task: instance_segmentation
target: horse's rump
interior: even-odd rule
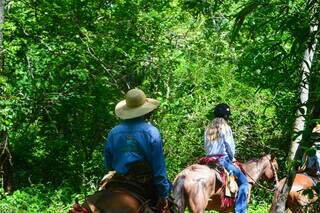
[[[224,210],[228,208],[234,204],[234,197],[229,197],[225,196],[226,175],[223,169],[214,169],[210,168],[206,165],[197,164],[193,164],[185,169],[177,175],[174,181],[174,193],[175,201],[179,208],[182,213],[186,205],[201,206],[206,206],[207,200],[214,197],[219,197],[220,203],[215,203],[215,205],[218,205],[219,209]],[[192,203],[189,196],[196,197],[196,201]],[[198,203],[201,201],[205,201],[205,203]],[[206,193],[200,193],[204,191]]]

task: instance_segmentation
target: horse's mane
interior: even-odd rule
[[[259,161],[260,158],[255,158],[257,157],[253,158],[247,161],[246,163],[256,162]]]
[[[258,162],[260,160],[264,157],[270,155],[272,154],[270,154],[263,153],[258,156],[260,157],[255,157],[249,160],[244,164],[246,164],[254,162]],[[272,158],[271,155],[270,157]]]

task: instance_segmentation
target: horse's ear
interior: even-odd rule
[[[277,156],[273,153],[271,153],[271,160],[274,160],[276,157]]]

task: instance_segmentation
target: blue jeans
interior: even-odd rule
[[[237,181],[239,188],[238,193],[236,198],[235,207],[235,212],[238,213],[245,213],[247,208],[247,204],[248,190],[249,184],[246,177],[241,171],[239,168],[235,167],[231,161],[228,157],[224,157],[219,160],[219,163],[231,174],[237,177]]]

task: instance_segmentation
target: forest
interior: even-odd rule
[[[170,181],[186,167],[205,155],[203,144],[204,130],[212,118],[213,106],[222,102],[229,104],[232,112],[230,124],[236,141],[236,159],[242,162],[258,157],[265,153],[271,153],[276,156],[279,167],[278,174],[279,178],[295,174],[303,152],[311,148],[310,135],[313,126],[320,123],[320,61],[318,49],[320,9],[318,0],[153,0],[0,0],[0,139],[1,145],[0,166],[2,187],[0,191],[0,212],[68,212],[76,199],[81,202],[88,195],[96,191],[100,180],[105,174],[103,150],[108,132],[121,121],[114,113],[115,105],[124,98],[127,91],[133,88],[140,88],[150,97],[159,100],[160,104],[151,121],[160,131],[163,140],[167,171]],[[248,213],[263,213],[268,212],[274,194],[261,187],[255,187],[252,193]],[[271,189],[273,184],[261,181],[261,185]]]

